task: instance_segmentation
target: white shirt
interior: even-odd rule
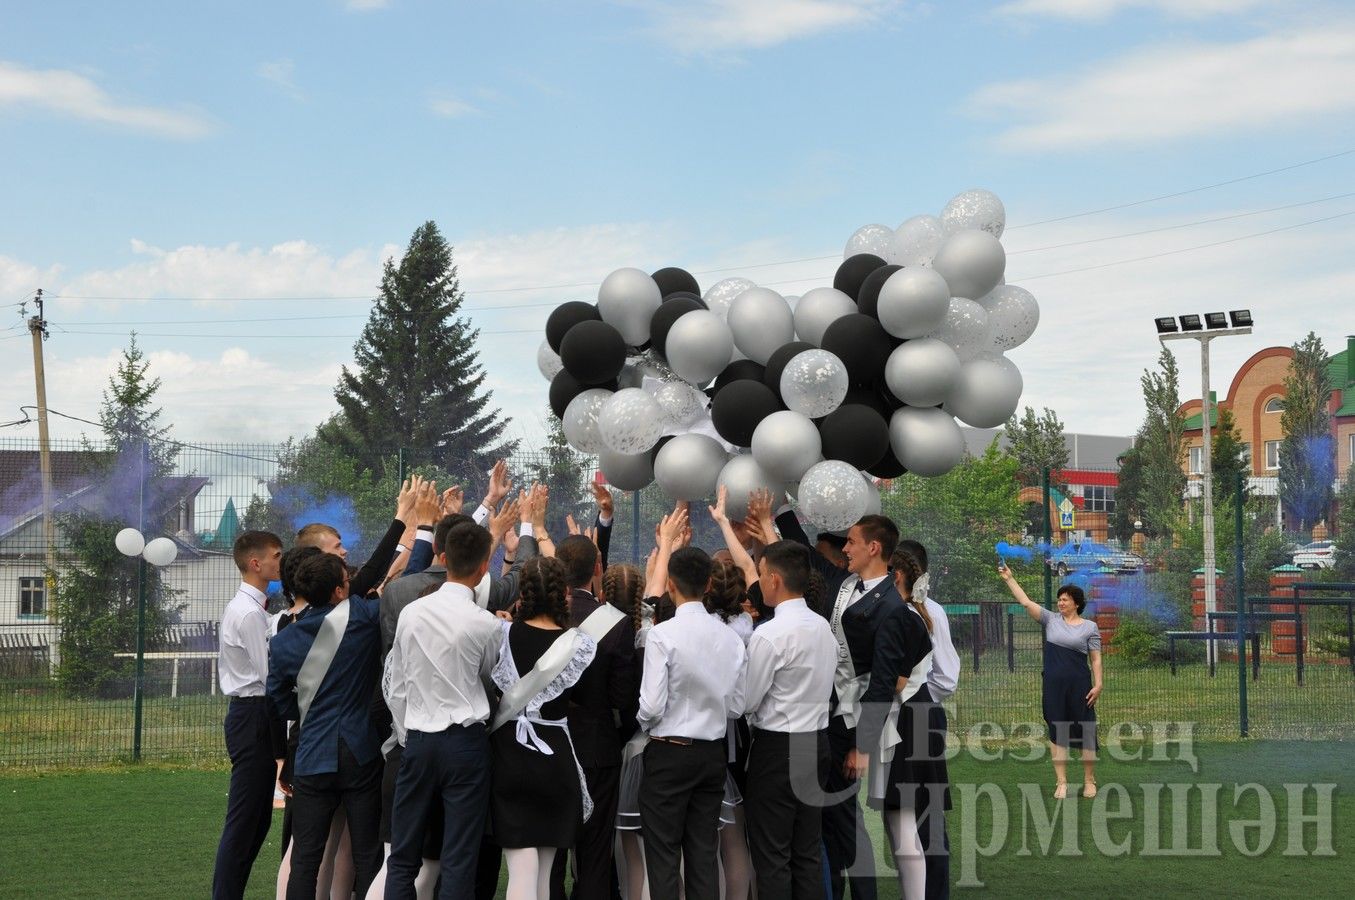
[[[932,621],[931,639],[933,647],[931,662],[926,681],[933,700],[939,703],[951,697],[955,692],[961,667],[960,659],[952,640],[948,619],[943,607],[929,597],[924,597],[924,605]]]
[[[471,588],[447,581],[437,592],[417,599],[401,611],[391,652],[387,657],[382,690],[400,734],[413,730],[432,733],[443,731],[452,726],[488,721],[490,706],[484,684],[498,657],[502,636],[500,619],[475,605]]]
[[[637,719],[642,729],[653,736],[716,740],[725,737],[728,719],[743,715],[743,683],[746,665],[746,652],[738,635],[717,617],[708,613],[700,601],[689,601],[678,605],[673,618],[654,626],[647,637]]]
[[[748,646],[749,657],[745,699],[751,725],[763,730],[790,733],[814,732],[826,727],[837,657],[837,643],[827,622],[808,608],[803,597],[776,604],[774,618],[754,631]]]
[[[263,696],[267,690],[269,622],[265,609],[267,599],[264,593],[250,585],[242,583],[222,615],[219,636],[218,678],[222,692],[226,696],[249,697]]]
[[[746,612],[742,612],[737,616],[724,623],[738,635],[746,648],[751,637],[755,629],[755,624],[750,614]]]

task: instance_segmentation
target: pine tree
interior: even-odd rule
[[[1145,420],[1137,435],[1136,446],[1138,453],[1140,489],[1138,498],[1146,528],[1154,534],[1165,534],[1171,531],[1181,513],[1186,479],[1182,466],[1185,453],[1184,434],[1185,418],[1179,413],[1180,401],[1179,372],[1174,356],[1164,347],[1158,359],[1158,371],[1145,370],[1140,379],[1146,410]]]
[[[1018,462],[1018,478],[1024,486],[1037,486],[1041,484],[1044,470],[1048,470],[1057,485],[1058,473],[1067,468],[1070,456],[1064,436],[1064,425],[1053,410],[1046,407],[1038,418],[1032,407],[1027,406],[1019,420],[1014,414],[1004,429],[1007,442],[1006,454]]]
[[[475,344],[479,334],[460,313],[463,301],[451,248],[431,220],[416,229],[399,264],[386,260],[379,294],[355,351],[355,369],[344,367],[335,393],[342,415],[317,433],[322,440],[343,450],[363,469],[380,479],[390,462],[393,447],[416,448],[427,460],[473,472],[486,472],[496,459],[511,453],[516,443],[501,439],[510,420],[489,405],[491,398]]]
[[[161,386],[161,379],[148,377],[150,364],[136,340],[136,333],[132,331],[128,345],[102,394],[99,418],[106,444],[119,456],[140,453],[144,445],[149,456],[151,472],[157,475],[166,475],[172,472],[180,447],[167,439],[171,427],[160,425],[161,410],[151,406]]]
[[[1279,475],[1281,503],[1288,522],[1302,532],[1326,518],[1332,502],[1335,473],[1335,447],[1329,409],[1331,386],[1327,368],[1329,360],[1321,339],[1312,332],[1293,346],[1294,355],[1284,382],[1285,406],[1280,419],[1284,437],[1279,450]]]
[[[1235,500],[1237,479],[1242,476],[1242,497],[1244,504],[1248,495],[1248,485],[1246,479],[1250,469],[1246,455],[1246,447],[1242,441],[1231,410],[1220,408],[1216,427],[1211,435],[1211,464],[1214,502],[1217,507],[1221,502]]]

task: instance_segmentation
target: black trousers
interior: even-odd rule
[[[824,804],[823,786],[829,764],[828,740],[822,732],[791,734],[754,729],[749,759],[749,776],[745,802],[749,842],[759,900],[824,900],[824,874],[821,837],[822,808]]]
[[[643,787],[639,800],[647,872],[652,900],[677,900],[682,894],[679,874],[685,872],[685,900],[719,900],[720,890],[717,859],[719,820],[726,776],[726,745],[723,740],[693,742],[689,747],[651,740],[643,754]]]
[[[926,819],[918,823],[920,843],[923,850],[926,869],[926,900],[949,900],[950,861],[948,837],[945,820],[945,805],[941,796],[934,796],[928,807]],[[928,726],[933,735],[940,735],[943,743],[948,730],[948,721],[945,709],[939,702],[929,707]]]
[[[620,895],[614,862],[615,825],[619,796],[620,766],[592,767],[584,765],[583,770],[587,787],[594,804],[593,814],[579,828],[574,849],[575,879],[570,897],[574,900],[619,900]],[[551,900],[564,900],[566,853],[556,852],[551,875]]]
[[[337,772],[294,776],[292,801],[292,858],[287,893],[288,900],[311,900],[315,897],[317,880],[335,811],[341,803],[344,807],[351,844],[355,875],[354,889],[357,897],[363,897],[380,869],[383,855],[379,833],[382,763],[379,756],[362,765],[357,761],[345,743],[339,739]]]
[[[855,746],[855,731],[847,727],[843,718],[838,716],[830,720],[827,736],[829,751],[829,767],[825,777],[825,789],[831,795],[850,793],[842,802],[823,807],[822,813],[823,841],[829,869],[833,900],[843,900],[846,886],[850,882],[852,900],[876,900],[877,895],[871,841],[865,829],[864,817],[858,801],[860,781],[847,778],[842,769],[848,752]]]
[[[232,698],[224,723],[225,745],[232,764],[225,821],[216,856],[212,894],[213,900],[238,900],[243,897],[252,867],[271,826],[273,794],[277,773],[267,701],[262,697]]]
[[[475,895],[477,862],[487,817],[490,793],[489,750],[486,728],[481,722],[466,726],[455,726],[438,733],[409,731],[397,777],[392,815],[392,842],[385,893],[388,900],[415,900],[414,881],[423,861],[424,827],[434,804],[443,806],[443,838],[441,850],[441,879],[438,896],[444,900],[464,900]]]

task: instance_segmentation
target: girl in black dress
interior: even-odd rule
[[[509,878],[506,896],[509,900],[548,900],[552,862],[557,849],[573,846],[579,826],[591,813],[592,804],[584,786],[583,772],[576,759],[567,724],[569,691],[596,655],[596,641],[581,632],[569,628],[565,565],[552,558],[533,558],[522,567],[520,599],[514,622],[503,625],[503,645],[491,678],[506,695],[533,670],[542,656],[561,654],[565,661],[562,669],[530,699],[516,718],[493,731],[490,739],[493,765],[490,821],[495,842],[505,850]]]

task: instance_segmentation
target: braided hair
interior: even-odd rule
[[[822,575],[815,569],[811,568],[805,593],[806,605],[826,618],[830,618],[834,598],[829,595],[828,586]]]
[[[602,576],[601,585],[602,599],[629,616],[636,631],[640,630],[642,623],[642,597],[645,585],[645,575],[637,566],[626,564],[615,564],[608,567]]]
[[[933,629],[933,624],[930,616],[926,610],[925,604],[915,596],[913,589],[924,573],[918,560],[910,553],[899,548],[893,554],[890,560],[890,567],[897,575],[901,576],[902,582],[908,593],[906,599],[920,615],[925,623],[929,634]]]
[[[547,616],[561,628],[569,628],[570,618],[566,586],[567,572],[565,565],[558,560],[547,557],[533,557],[522,566],[520,581],[520,598],[515,617],[516,621],[525,621],[541,616]]]
[[[713,561],[710,590],[704,596],[704,604],[708,612],[716,614],[726,623],[743,613],[742,603],[746,595],[746,586],[744,574],[731,560],[718,558]]]

